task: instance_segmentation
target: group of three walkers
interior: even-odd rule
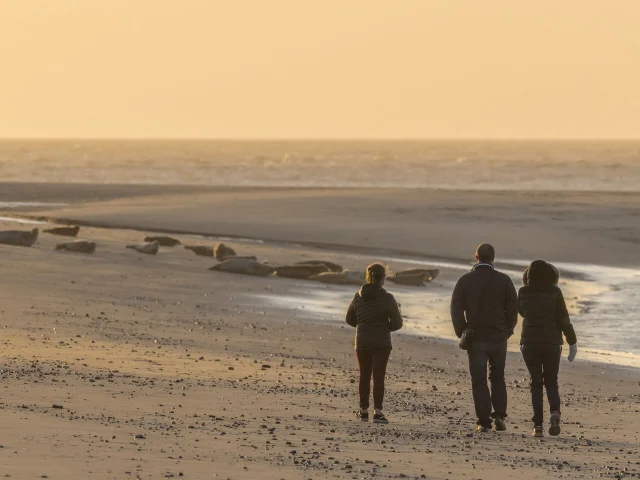
[[[481,244],[476,251],[477,264],[456,283],[451,300],[451,318],[457,337],[469,337],[464,346],[467,350],[477,422],[476,431],[485,432],[494,426],[497,431],[506,430],[507,406],[507,391],[504,373],[507,354],[507,341],[514,334],[519,312],[523,319],[522,333],[520,342],[522,354],[530,375],[531,398],[533,410],[534,437],[544,436],[544,409],[543,386],[546,391],[550,412],[549,435],[560,434],[561,415],[558,376],[564,335],[570,347],[568,360],[573,361],[577,352],[577,340],[561,290],[557,285],[559,276],[554,266],[542,260],[535,260],[523,273],[523,286],[517,294],[510,277],[494,268],[495,250],[490,244]],[[394,296],[383,289],[387,269],[377,262],[367,268],[366,281],[349,305],[345,321],[356,329],[355,348],[360,372],[359,387],[360,408],[356,415],[363,421],[368,421],[371,380],[373,376],[374,423],[389,423],[382,410],[386,369],[392,346],[390,333],[402,328],[403,320]],[[491,389],[487,381],[487,367]]]

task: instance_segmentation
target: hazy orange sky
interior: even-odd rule
[[[213,137],[508,138],[519,137],[640,138],[640,0],[85,0],[0,0],[0,137]]]

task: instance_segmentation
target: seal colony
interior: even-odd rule
[[[349,270],[334,262],[323,260],[305,260],[282,265],[273,265],[259,261],[255,255],[238,255],[235,249],[223,243],[212,245],[185,245],[178,239],[166,236],[146,236],[143,243],[127,244],[126,248],[147,255],[157,255],[161,246],[168,247],[183,245],[186,250],[192,251],[195,255],[215,258],[219,263],[208,269],[212,271],[264,277],[272,275],[283,278],[314,281],[327,284],[342,285],[360,285],[365,282],[365,272]],[[396,272],[390,271],[387,277],[390,281],[399,285],[420,287],[434,280],[440,272],[436,269],[413,268]],[[29,231],[15,230],[0,231],[0,244],[16,246],[32,246],[38,238],[38,228]],[[96,243],[87,239],[57,244],[54,250],[78,253],[93,254],[96,249]],[[50,234],[73,237],[77,236],[80,226],[73,227],[56,227],[42,231]]]

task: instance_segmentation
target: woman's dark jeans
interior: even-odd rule
[[[374,408],[378,409],[382,409],[384,394],[384,382],[388,360],[391,352],[391,348],[380,348],[382,349],[364,350],[357,350],[356,354],[359,366],[360,375],[359,380],[359,394],[360,408],[365,409],[369,409],[369,400],[371,389],[371,379],[373,375],[373,386]]]
[[[507,418],[507,392],[505,380],[505,368],[507,349],[507,340],[495,342],[473,340],[470,348],[467,352],[468,354],[473,396],[477,418],[477,424],[491,429],[492,422],[491,418]],[[487,382],[487,364],[489,368],[489,378],[491,385],[490,391]],[[492,415],[492,405],[494,413]]]
[[[534,412],[533,421],[536,426],[543,424],[544,418],[543,384],[546,389],[547,397],[551,412],[555,411],[560,412],[560,399],[558,383],[558,374],[562,348],[560,345],[544,344],[526,344],[521,346],[522,354],[530,375],[530,384],[532,404]]]

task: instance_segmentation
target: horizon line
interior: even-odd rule
[[[501,142],[631,142],[640,141],[640,137],[239,137],[223,137],[173,136],[106,136],[102,137],[94,136],[80,137],[64,136],[41,137],[33,136],[0,137],[0,142],[7,141],[204,141],[237,142],[476,142],[480,141]]]

